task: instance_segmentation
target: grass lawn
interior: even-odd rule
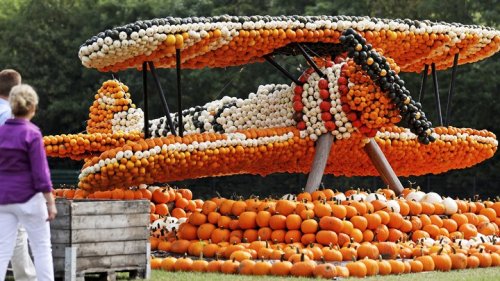
[[[385,276],[379,276],[367,278],[350,278],[347,280],[359,280],[370,281],[374,280],[395,281],[454,281],[458,280],[471,281],[477,281],[481,280],[488,281],[500,280],[500,267],[491,268],[468,270],[445,272],[429,272],[414,274],[395,275]],[[157,270],[153,270],[151,280],[159,280],[194,281],[198,280],[231,281],[269,280],[271,281],[288,280],[293,280],[302,281],[311,280],[311,278],[285,278],[266,276],[261,277],[238,275],[230,275],[209,273],[176,272],[166,272]]]
[[[387,281],[493,281],[500,280],[500,267],[490,268],[467,270],[446,272],[427,272],[415,274],[380,276],[365,278],[349,278],[344,280],[361,281],[359,280],[368,281],[380,280]],[[157,270],[153,270],[152,275],[150,280],[159,281],[169,281],[173,280],[178,281],[212,281],[252,281],[256,280],[283,281],[310,281],[314,278],[277,277],[269,276],[256,277],[258,276],[232,275],[209,273],[177,272],[168,272]],[[117,280],[126,280],[129,274],[119,274]],[[6,281],[14,281],[13,276],[7,276]],[[93,278],[85,278],[89,280],[100,280]]]

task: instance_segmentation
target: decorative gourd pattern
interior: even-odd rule
[[[392,57],[404,72],[421,72],[425,64],[436,63],[437,70],[452,67],[454,53],[460,53],[459,64],[471,63],[493,55],[500,47],[500,32],[488,27],[426,21],[391,19],[349,16],[229,16],[225,15],[214,17],[180,18],[169,17],[136,22],[104,31],[89,39],[80,47],[79,56],[84,66],[102,71],[118,71],[130,68],[142,68],[143,61],[152,61],[159,67],[175,67],[175,49],[181,49],[183,54],[182,65],[186,68],[221,67],[245,64],[263,60],[263,56],[294,42],[307,43],[320,43],[338,44],[342,32],[351,28],[363,36],[376,48],[383,49],[388,57]]]

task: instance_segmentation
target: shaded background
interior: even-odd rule
[[[22,73],[24,82],[31,84],[37,89],[41,99],[39,112],[33,122],[40,126],[44,134],[78,133],[85,130],[89,107],[102,82],[111,78],[110,74],[82,67],[77,55],[79,46],[87,39],[105,29],[142,19],[171,16],[184,17],[228,14],[233,15],[355,15],[390,18],[428,19],[436,21],[457,22],[468,24],[479,24],[500,28],[500,1],[494,0],[475,1],[471,0],[444,1],[440,0],[297,0],[293,1],[281,0],[146,0],[142,1],[116,0],[0,0],[0,68],[15,68]],[[500,104],[496,97],[500,90],[499,69],[499,54],[480,62],[458,67],[451,119],[452,126],[487,129],[499,135],[500,126],[496,115],[500,113]],[[216,69],[184,70],[183,75],[183,105],[187,107],[203,104],[226,95],[244,98],[256,90],[259,85],[269,83],[290,83],[269,64],[250,64],[245,66]],[[427,191],[433,190],[450,196],[469,197],[478,194],[484,198],[497,196],[500,183],[500,158],[497,153],[495,157],[469,169],[409,179],[401,178],[405,186],[410,179]],[[215,195],[216,191],[225,196],[254,194],[262,196],[275,195],[300,191],[307,179],[306,175],[277,174],[264,177],[248,175],[201,179],[174,183],[190,187],[197,196],[205,198]],[[344,190],[351,187],[376,189],[384,185],[378,177],[356,177],[352,178],[325,176],[324,180],[325,186]],[[68,160],[50,159],[54,183],[74,183],[82,163]],[[141,74],[134,70],[127,70],[118,74],[121,81],[130,86],[133,99],[137,105],[142,107],[141,88]],[[173,70],[158,70],[172,111],[177,111],[174,93],[175,85],[175,74]],[[431,121],[436,125],[437,119],[431,81],[428,81],[423,106]],[[442,105],[446,103],[450,74],[450,70],[438,72]],[[418,95],[420,76],[414,73],[402,75],[414,97]],[[299,58],[279,58],[280,63],[298,76],[297,66],[306,64]],[[150,106],[151,118],[162,116],[162,108]],[[151,104],[160,104],[158,94],[153,92]]]

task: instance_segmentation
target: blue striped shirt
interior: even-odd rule
[[[12,117],[11,114],[11,109],[8,101],[2,98],[0,98],[0,126],[4,124],[6,121],[8,119]]]

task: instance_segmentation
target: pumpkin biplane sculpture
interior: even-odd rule
[[[168,18],[139,21],[102,32],[86,41],[79,50],[79,56],[84,66],[104,72],[116,72],[130,68],[142,70],[144,80],[144,112],[133,104],[127,86],[116,80],[106,81],[99,90],[91,107],[86,134],[49,136],[44,139],[48,156],[86,160],[79,178],[79,188],[92,191],[193,178],[247,173],[264,175],[278,172],[311,173],[306,187],[310,190],[318,187],[323,173],[350,176],[380,176],[396,191],[403,189],[396,176],[420,175],[470,167],[493,156],[498,144],[495,135],[489,131],[448,126],[456,69],[458,65],[475,62],[490,56],[500,49],[500,32],[487,27],[408,20],[392,20],[362,17],[332,16],[257,16],[247,17],[222,16],[207,18]],[[265,61],[270,63],[291,80],[291,85],[277,84],[262,85],[245,99],[227,97],[176,113],[170,113],[155,68],[177,68],[177,86],[178,102],[181,109],[181,69],[191,69],[225,67]],[[433,127],[420,105],[425,82],[429,73],[433,76],[439,127]],[[149,120],[147,112],[147,74],[152,74],[166,114],[161,119]],[[296,78],[274,60],[280,55],[302,55],[310,67]],[[436,72],[453,67],[444,123],[442,117]],[[418,100],[414,99],[399,76],[400,71],[422,73],[422,86]],[[401,121],[406,127],[395,126]]]

